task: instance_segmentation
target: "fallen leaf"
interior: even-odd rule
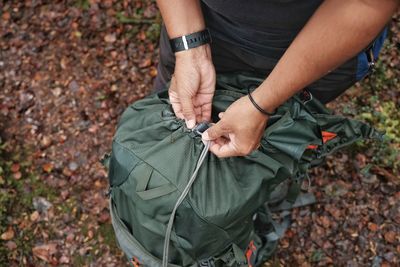
[[[373,223],[369,223],[368,226],[368,228],[369,230],[374,232],[378,231],[379,228],[377,224]]]
[[[61,256],[61,258],[59,259],[59,263],[64,264],[68,264],[70,262],[70,258],[65,255]]]
[[[151,63],[151,58],[147,58],[143,60],[139,63],[139,67],[141,68],[145,68],[151,66],[152,62]]]
[[[56,253],[57,250],[56,249],[57,245],[52,243],[53,244],[46,244],[33,247],[32,250],[33,255],[44,261],[49,262],[50,262],[51,258],[52,255]]]
[[[151,67],[149,72],[150,76],[154,78],[155,77],[156,77],[158,73],[157,68],[153,67]]]
[[[46,136],[44,136],[41,140],[41,142],[40,143],[42,148],[46,148],[50,146],[52,141],[50,137]]]
[[[394,243],[396,240],[396,233],[393,231],[389,231],[385,233],[384,236],[385,240],[390,243]]]
[[[53,169],[53,164],[51,163],[46,163],[42,165],[43,172],[44,171],[48,173],[50,173]]]
[[[320,220],[321,219],[322,226],[325,228],[329,228],[331,223],[330,224],[330,219],[326,216],[321,216]]]
[[[105,34],[104,40],[105,42],[110,43],[114,43],[116,40],[116,35],[114,34],[107,34],[106,36]]]
[[[21,179],[22,175],[22,173],[18,171],[19,172],[17,172],[13,174],[14,179],[18,180]]]
[[[10,227],[9,226],[8,230],[1,235],[1,239],[4,240],[9,240],[13,239],[15,234],[12,228]]]
[[[2,16],[2,19],[6,21],[8,21],[11,17],[9,12],[4,12]]]
[[[19,171],[20,169],[20,164],[16,163],[14,163],[13,165],[12,163],[11,169],[10,167],[11,172],[15,173]]]
[[[8,250],[15,250],[17,247],[16,243],[12,241],[9,241],[5,243],[5,247],[6,246]]]
[[[39,219],[40,215],[38,211],[34,211],[30,216],[30,220],[35,222],[36,221]]]

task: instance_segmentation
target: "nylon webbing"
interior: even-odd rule
[[[185,198],[190,190],[191,187],[197,176],[197,174],[208,152],[210,146],[210,142],[208,141],[204,141],[205,145],[201,153],[197,162],[196,167],[186,186],[177,200],[177,201],[173,209],[169,219],[167,227],[165,236],[163,254],[162,267],[167,267],[168,265],[169,248],[170,238],[174,221],[175,215],[178,208]]]

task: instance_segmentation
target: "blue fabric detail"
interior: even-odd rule
[[[359,81],[365,77],[369,72],[370,71],[369,64],[367,56],[366,51],[363,50],[363,51],[359,53],[358,57],[357,66],[356,80]],[[388,30],[386,26],[385,28],[379,35],[375,40],[373,44],[373,53],[375,60],[377,59],[381,50],[383,46],[383,44],[387,36],[387,34]]]

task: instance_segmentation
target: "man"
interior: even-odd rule
[[[215,89],[215,68],[218,72],[237,71],[248,71],[265,75],[266,79],[251,95],[240,98],[223,113],[219,114],[220,120],[203,134],[203,139],[212,141],[210,151],[220,157],[247,155],[258,146],[269,116],[281,104],[297,92],[307,86],[315,97],[325,103],[332,100],[356,82],[357,54],[368,46],[379,34],[399,5],[399,0],[308,0],[304,1],[292,0],[229,0],[157,0],[166,28],[162,31],[160,54],[159,74],[155,82],[156,89],[163,88],[173,72],[169,94],[174,111],[178,117],[185,120],[188,127],[193,128],[196,123],[210,120],[212,99]],[[188,47],[186,37],[194,32],[195,41],[206,40],[193,48]],[[214,42],[208,43],[207,32],[202,31],[208,27]]]

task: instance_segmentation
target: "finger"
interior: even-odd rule
[[[209,150],[218,157],[221,158],[236,156],[240,156],[241,155],[237,150],[233,144],[232,142],[224,143],[226,144],[221,145],[217,143],[213,142]]]
[[[178,102],[172,102],[171,100],[171,104],[174,112],[177,117],[181,119],[185,119],[184,118],[182,111],[181,106]]]
[[[201,107],[201,113],[202,121],[211,121],[211,115],[212,105],[210,104],[206,104]]]
[[[188,128],[191,129],[195,126],[196,122],[196,116],[192,100],[193,99],[189,96],[180,94],[182,95],[178,96],[180,97],[180,103],[182,108],[182,112]]]
[[[201,108],[200,106],[198,107],[195,106],[194,108],[196,119],[197,122],[201,122],[202,117],[201,114]]]
[[[206,140],[214,140],[229,133],[229,131],[224,125],[222,121],[220,121],[212,126],[208,129],[202,134],[202,138]]]
[[[179,100],[178,96],[175,90],[176,86],[176,81],[173,76],[173,78],[171,80],[171,84],[168,92],[169,94],[169,99],[172,106],[174,112],[177,117],[181,119],[185,119],[184,118],[182,110],[182,107]]]
[[[224,112],[220,112],[218,115],[219,118],[222,119],[224,115]]]

